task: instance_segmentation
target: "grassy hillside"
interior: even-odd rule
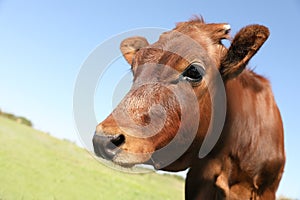
[[[107,168],[94,159],[89,153],[69,142],[56,139],[46,134],[8,119],[0,117],[0,200],[21,199],[52,199],[50,200],[59,199],[65,200],[70,199],[104,200],[113,199],[131,200],[136,199],[164,199],[162,200],[170,199],[174,200],[179,199],[184,199],[184,182],[171,176],[161,175],[153,173],[133,175],[120,172]]]
[[[7,118],[22,124],[32,127],[32,122],[26,118],[21,116],[17,116],[13,114],[5,112],[3,112],[0,108],[0,116]]]

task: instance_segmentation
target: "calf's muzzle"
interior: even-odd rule
[[[106,135],[102,133],[95,133],[92,140],[95,154],[98,156],[103,158],[107,160],[112,160],[117,153],[120,152],[120,146],[125,143],[125,137],[123,134],[111,135]]]

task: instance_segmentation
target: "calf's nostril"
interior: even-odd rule
[[[123,134],[117,135],[107,135],[99,133],[97,134],[95,134],[92,141],[93,142],[94,150],[95,154],[98,156],[108,160],[112,160],[119,151],[120,150],[119,147],[123,144],[125,143],[125,137]]]
[[[119,134],[121,135],[118,135],[111,139],[106,148],[110,150],[113,150],[125,143],[125,136],[123,134]]]

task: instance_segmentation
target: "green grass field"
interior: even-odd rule
[[[184,199],[184,181],[169,175],[160,175],[155,173],[137,174],[129,174],[116,171],[104,166],[97,161],[86,151],[67,141],[63,141],[52,137],[45,133],[33,129],[0,116],[0,200],[21,199],[37,200],[56,199],[84,199],[88,200],[99,199],[107,200],[112,199],[132,200],[136,199],[143,200],[169,199],[173,200]]]

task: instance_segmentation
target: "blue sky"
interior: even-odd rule
[[[299,174],[300,162],[298,153],[300,149],[299,118],[300,108],[299,104],[300,100],[299,88],[300,84],[299,49],[300,21],[300,1],[296,0],[259,0],[245,1],[235,0],[223,1],[219,0],[195,1],[190,0],[182,1],[160,1],[156,0],[148,1],[119,1],[113,0],[105,1],[29,1],[1,0],[0,6],[0,108],[5,111],[25,116],[32,120],[36,128],[49,132],[56,137],[78,141],[73,118],[72,101],[75,81],[81,66],[92,50],[107,39],[116,34],[136,28],[149,27],[173,28],[176,22],[189,20],[195,14],[201,14],[207,22],[227,22],[231,24],[233,34],[246,25],[255,23],[264,24],[270,28],[271,36],[260,51],[252,60],[250,64],[259,73],[266,76],[271,81],[276,99],[283,117],[285,129],[285,142],[287,154],[287,163],[278,194],[284,194],[291,197],[300,198]],[[99,121],[103,119],[109,112],[110,108],[103,104],[104,100],[96,94],[95,112]],[[123,74],[127,72],[130,67],[120,60],[121,66],[117,67],[114,73]],[[112,90],[107,85],[104,90]]]

